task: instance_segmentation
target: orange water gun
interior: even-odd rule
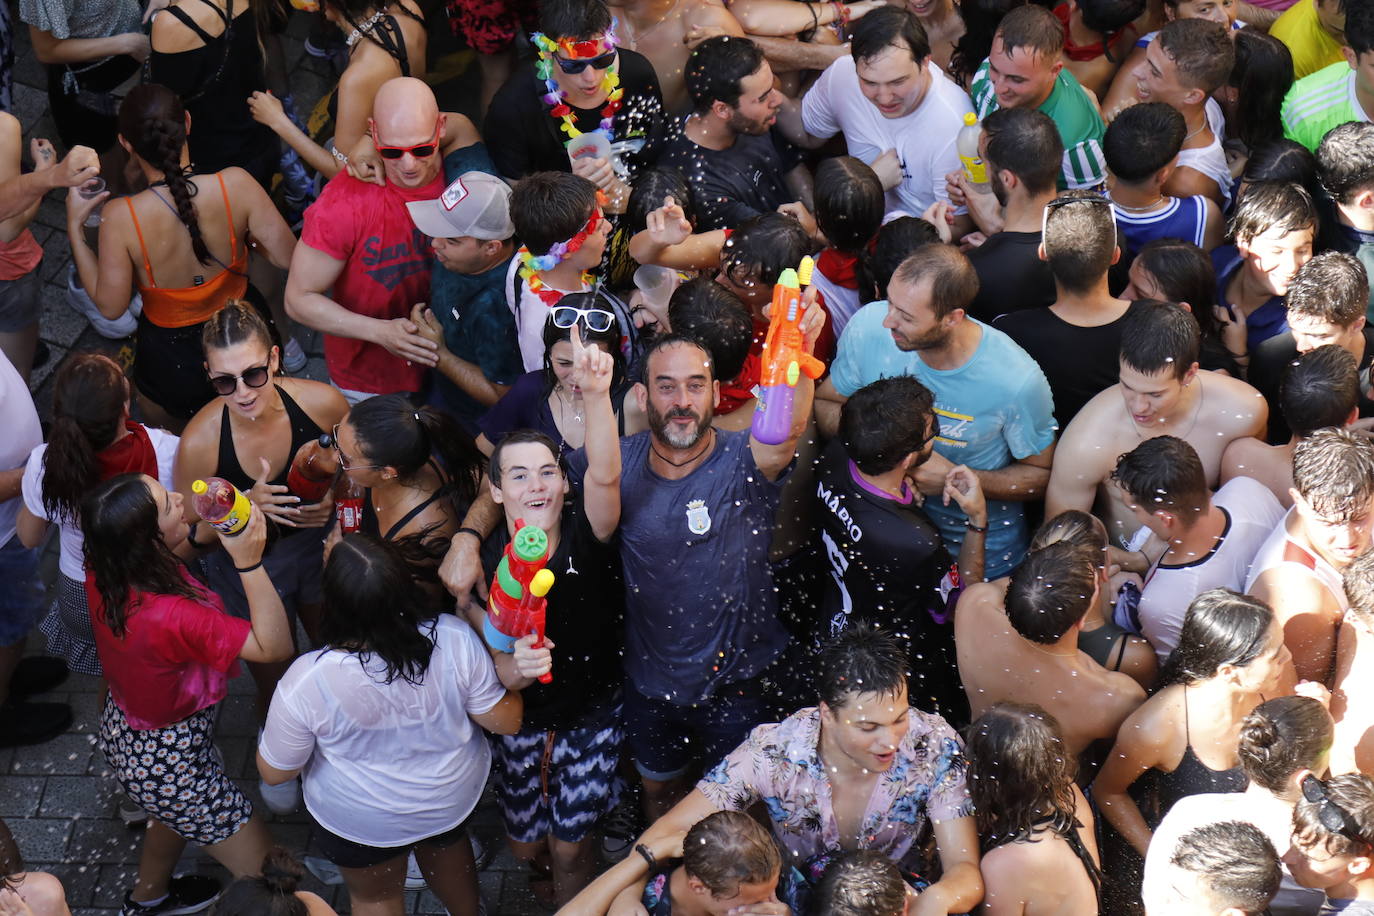
[[[791,433],[795,390],[802,373],[813,380],[820,377],[825,369],[824,363],[804,350],[804,335],[801,330],[802,306],[802,287],[809,286],[815,264],[810,256],[803,258],[798,270],[787,268],[782,271],[774,288],[769,318],[770,322],[764,347],[756,408],[751,423],[751,433],[754,439],[766,445],[777,445],[787,441]]]

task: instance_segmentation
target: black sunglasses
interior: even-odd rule
[[[920,444],[920,448],[924,448],[928,444],[940,436],[940,424],[938,415],[933,414],[931,418],[930,430],[927,436],[925,436]]]
[[[1320,803],[1317,813],[1318,820],[1325,829],[1365,846],[1371,845],[1361,831],[1357,822],[1346,810],[1328,797],[1325,785],[1314,775],[1309,774],[1302,779],[1301,788],[1304,799],[1310,803]]]
[[[584,72],[588,66],[599,71],[608,69],[614,62],[617,52],[613,50],[593,58],[587,58],[570,60],[554,54],[554,59],[562,72],[569,75],[575,75]]]
[[[241,379],[248,388],[255,389],[263,387],[270,380],[270,370],[268,364],[247,369],[242,375],[224,375],[210,376],[209,381],[214,391],[221,396],[233,395],[237,388],[237,383]]]

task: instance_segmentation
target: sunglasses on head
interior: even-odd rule
[[[378,153],[385,159],[398,160],[408,153],[416,159],[422,159],[430,157],[437,151],[441,134],[437,122],[433,140],[424,143],[410,146],[385,146],[378,140],[375,124],[372,128],[372,137]]]
[[[1370,845],[1361,831],[1358,824],[1349,812],[1328,797],[1325,785],[1314,775],[1309,774],[1302,780],[1301,788],[1304,799],[1310,803],[1320,803],[1317,813],[1318,820],[1324,829],[1366,846]]]
[[[589,66],[598,71],[606,70],[614,63],[617,51],[613,50],[592,58],[568,59],[554,54],[554,59],[562,72],[568,75],[576,75],[585,71]]]
[[[241,379],[248,388],[255,389],[263,387],[270,378],[270,370],[268,364],[247,369],[242,375],[215,375],[209,376],[210,385],[219,396],[228,396],[234,394],[237,389],[237,383]]]
[[[601,332],[609,330],[614,322],[614,316],[611,312],[599,308],[583,309],[570,306],[556,306],[551,309],[552,320],[555,326],[561,328],[571,328],[580,318],[590,331]]]

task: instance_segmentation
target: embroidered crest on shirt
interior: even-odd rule
[[[696,535],[703,535],[710,531],[712,522],[705,501],[700,498],[687,502],[686,514],[689,531]]]

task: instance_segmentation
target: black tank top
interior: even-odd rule
[[[365,36],[359,39],[359,43],[364,40],[373,40],[387,52],[397,63],[403,77],[412,76],[404,37],[396,17],[385,13]],[[331,121],[337,121],[338,97],[338,89],[337,84],[328,97],[327,111]],[[358,43],[348,50],[350,57]]]
[[[1158,777],[1159,800],[1161,814],[1166,814],[1176,802],[1185,797],[1198,794],[1240,792],[1246,788],[1247,780],[1240,766],[1222,770],[1215,770],[1209,767],[1198,758],[1191,745],[1187,689],[1185,684],[1183,691],[1186,748],[1179,765],[1170,773],[1160,771]]]
[[[285,485],[292,460],[301,447],[308,442],[319,438],[324,432],[306,412],[279,386],[274,385],[283,402],[291,427],[291,443],[288,461],[279,474],[267,482],[274,485]],[[233,443],[229,407],[225,405],[222,412],[216,474],[245,492],[253,486],[255,478],[244,471],[240,466]]]

